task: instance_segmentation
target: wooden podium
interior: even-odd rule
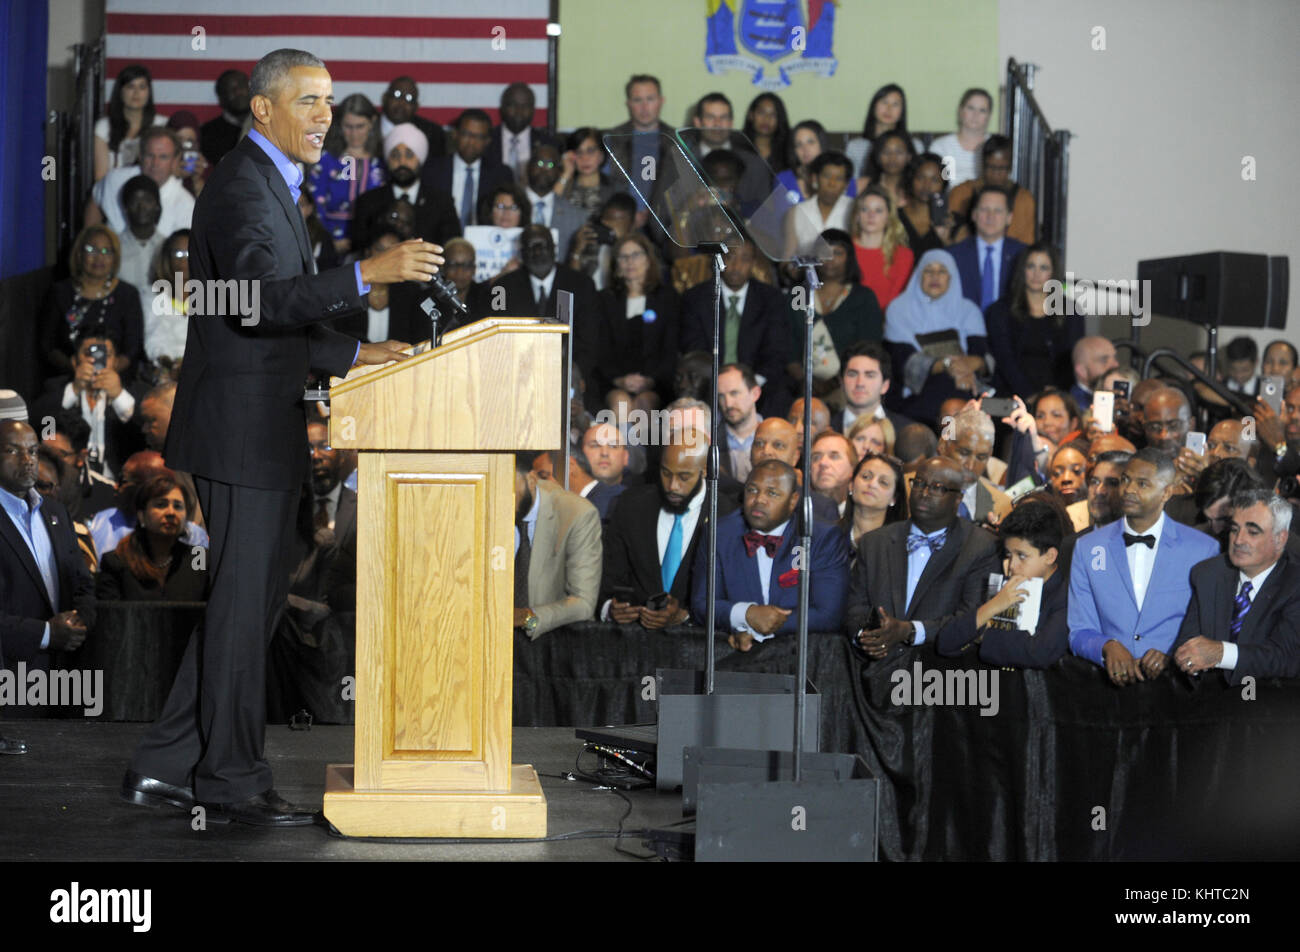
[[[330,442],[336,448],[358,450],[356,685],[355,764],[327,766],[324,814],[345,836],[538,837],[546,835],[546,802],[532,765],[511,764],[514,541],[514,450],[555,448],[562,428],[563,324],[545,324],[533,319],[492,318],[445,335],[443,346],[397,364],[357,368],[331,388]]]

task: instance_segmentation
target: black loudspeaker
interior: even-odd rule
[[[1204,325],[1245,327],[1285,330],[1289,279],[1289,258],[1221,251],[1142,261],[1138,263],[1138,280],[1151,282],[1148,302],[1149,313],[1186,320]]]

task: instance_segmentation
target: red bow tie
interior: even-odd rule
[[[750,530],[744,534],[743,539],[748,557],[754,557],[759,548],[763,548],[770,559],[774,556],[782,540],[782,536],[767,535]]]

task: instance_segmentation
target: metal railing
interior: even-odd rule
[[[63,261],[75,235],[80,230],[84,206],[94,183],[93,174],[94,151],[93,132],[98,110],[97,104],[103,101],[104,77],[104,42],[102,37],[92,43],[72,46],[75,66],[75,100],[69,112],[51,112],[47,120],[55,125],[57,154],[56,231],[57,261]]]
[[[1203,385],[1214,393],[1231,409],[1235,410],[1242,416],[1248,416],[1254,413],[1254,403],[1199,369],[1178,351],[1168,347],[1157,347],[1148,351],[1140,346],[1133,340],[1113,340],[1116,351],[1128,350],[1136,360],[1130,359],[1131,364],[1143,380],[1150,378],[1157,363],[1172,364],[1195,383]],[[1205,399],[1197,400],[1199,407],[1199,426],[1203,431],[1210,424],[1211,408]]]
[[[1071,133],[1064,129],[1052,130],[1032,92],[1036,68],[1034,64],[1020,64],[1012,57],[1007,64],[1003,120],[1004,132],[1012,141],[1012,179],[1036,198],[1038,221],[1036,231],[1041,240],[1051,243],[1065,262],[1068,200],[1068,164]]]

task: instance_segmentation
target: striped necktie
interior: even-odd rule
[[[1236,643],[1243,625],[1245,618],[1251,607],[1251,599],[1252,583],[1248,580],[1243,582],[1240,590],[1234,602],[1234,614],[1230,626],[1229,641]]]

